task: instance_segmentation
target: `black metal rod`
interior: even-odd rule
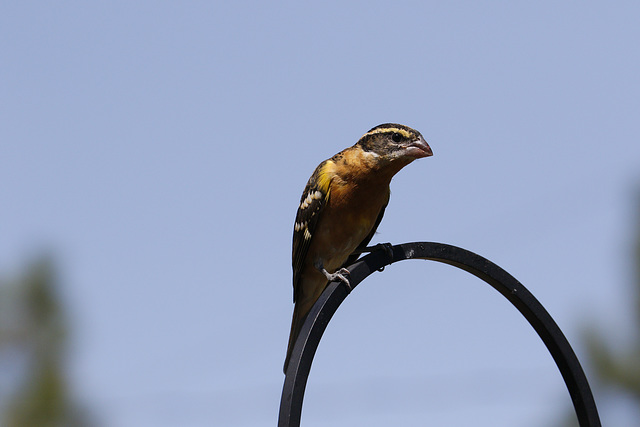
[[[492,286],[513,304],[533,327],[545,344],[559,368],[569,392],[581,427],[600,427],[601,423],[590,387],[580,363],[563,333],[546,310],[528,290],[512,276],[494,263],[476,254],[461,248],[445,244],[429,242],[416,242],[392,246],[392,259],[385,250],[374,251],[347,268],[350,272],[350,282],[352,289],[372,273],[390,264],[407,259],[420,259],[437,261],[455,266],[476,276]],[[294,347],[286,374],[281,400],[278,427],[296,427],[300,425],[303,399],[307,381],[314,355],[324,331],[331,318],[348,294],[346,286],[339,282],[331,282],[308,314]]]

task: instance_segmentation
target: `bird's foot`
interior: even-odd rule
[[[376,251],[383,250],[387,256],[389,262],[392,262],[393,258],[393,248],[391,243],[379,243],[379,244],[372,246],[364,248],[363,252],[371,252]],[[385,266],[383,266],[378,269],[378,271],[384,271]]]
[[[389,259],[392,260],[393,258],[393,245],[390,243],[379,243],[379,244],[365,248],[363,252],[371,252],[381,250],[383,250]]]
[[[349,292],[352,290],[349,279],[350,272],[346,268],[342,268],[333,273],[329,273],[326,269],[322,268],[322,272],[325,276],[329,282],[339,280],[345,284]]]

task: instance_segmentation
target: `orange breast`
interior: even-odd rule
[[[348,257],[369,234],[374,226],[380,212],[387,203],[389,196],[389,185],[361,185],[350,183],[333,182],[330,197],[322,213],[322,217],[317,225],[316,230],[309,253],[315,255],[323,260],[326,269],[331,272],[340,267]]]

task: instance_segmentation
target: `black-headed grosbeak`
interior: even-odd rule
[[[382,124],[371,129],[355,144],[321,163],[315,170],[305,187],[298,209],[294,227],[292,256],[293,274],[293,300],[295,304],[287,353],[284,368],[285,374],[294,343],[306,316],[329,282],[338,279],[349,285],[348,272],[344,267],[354,262],[367,246],[381,221],[390,196],[389,182],[398,171],[416,159],[432,155],[432,150],[418,131],[403,125],[395,124]]]

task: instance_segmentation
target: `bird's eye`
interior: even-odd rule
[[[400,142],[402,139],[402,135],[399,133],[393,133],[392,136],[392,140],[395,142]]]

